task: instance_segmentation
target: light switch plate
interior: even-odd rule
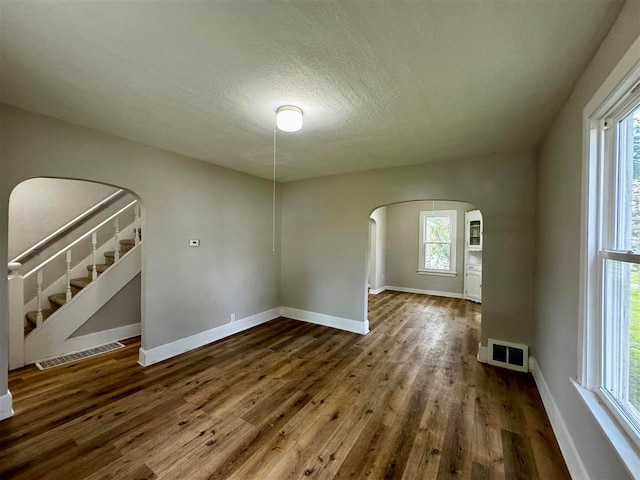
[[[199,247],[200,243],[200,240],[198,239],[190,239],[189,242],[189,246],[192,247]]]

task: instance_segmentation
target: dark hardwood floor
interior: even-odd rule
[[[401,479],[461,478],[480,479],[561,479],[569,476],[531,376],[479,364],[475,358],[479,337],[480,307],[467,301],[420,295],[386,292],[370,297],[371,333],[363,336],[283,318],[145,369],[136,364],[139,340],[128,341],[125,349],[43,373],[30,366],[10,373],[10,388],[14,396],[15,417],[0,423],[0,477],[16,479],[202,479]]]

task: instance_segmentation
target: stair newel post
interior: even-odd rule
[[[37,305],[36,324],[37,328],[41,326],[43,322],[42,303],[42,298],[43,276],[43,270],[41,269],[36,272],[37,299]]]
[[[97,279],[97,269],[96,265],[97,255],[97,233],[93,231],[91,239],[92,245],[92,267],[91,280],[94,281]]]
[[[67,281],[66,290],[66,302],[70,301],[72,297],[71,283],[71,264],[72,262],[71,249],[67,250],[65,259],[66,263],[66,277]]]
[[[9,321],[9,368],[12,370],[24,366],[24,314],[24,279],[20,273],[21,264],[16,262],[8,264],[9,275],[8,276],[8,299]]]
[[[134,242],[136,246],[140,243],[141,238],[140,237],[140,208],[138,204],[137,203],[134,207],[135,219],[135,242]]]
[[[114,259],[114,263],[118,262],[120,258],[120,249],[119,220],[117,217],[114,222],[115,234],[115,246]]]

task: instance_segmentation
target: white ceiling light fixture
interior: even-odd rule
[[[302,128],[303,118],[303,111],[298,107],[290,105],[285,105],[279,107],[276,111],[276,124],[278,129],[287,132],[294,132],[298,131]]]
[[[277,151],[276,147],[277,143],[277,129],[281,130],[285,132],[297,132],[302,128],[303,118],[303,111],[298,107],[290,105],[282,105],[276,111],[276,127],[273,132],[273,202],[272,209],[273,213],[272,226],[272,251],[275,252],[276,233],[276,165]]]

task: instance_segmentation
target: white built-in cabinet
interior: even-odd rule
[[[481,303],[482,297],[482,257],[483,235],[483,224],[482,215],[479,210],[474,210],[465,213],[465,246],[464,267],[465,271],[464,284],[464,298],[476,302]]]

